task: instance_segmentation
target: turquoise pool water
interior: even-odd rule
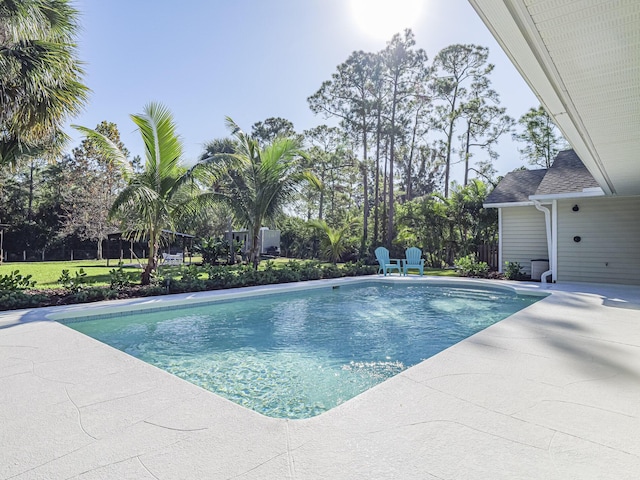
[[[71,322],[68,326],[244,406],[268,416],[291,419],[312,417],[328,410],[496,322],[537,301],[540,297],[521,296],[505,291],[479,288],[370,283],[350,286],[266,295],[190,307]]]

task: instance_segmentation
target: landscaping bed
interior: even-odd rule
[[[312,261],[291,261],[277,266],[272,262],[265,262],[261,270],[256,270],[248,266],[184,266],[172,271],[170,275],[155,278],[151,285],[132,285],[129,274],[121,267],[111,270],[109,285],[92,285],[88,283],[86,273],[81,269],[72,273],[65,269],[59,280],[60,288],[51,288],[43,289],[35,288],[30,276],[21,276],[16,269],[8,275],[0,276],[0,310],[6,310],[83,303],[114,299],[121,299],[180,293],[283,283],[374,274],[379,270],[377,266],[366,265],[362,262],[348,263],[340,266]]]

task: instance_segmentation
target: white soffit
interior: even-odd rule
[[[547,110],[552,116],[587,168],[607,194],[630,195],[640,194],[640,0],[469,0],[480,16]]]

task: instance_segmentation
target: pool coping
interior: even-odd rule
[[[5,428],[0,434],[0,478],[164,478],[295,478],[597,478],[615,473],[614,478],[634,478],[640,466],[639,419],[640,371],[640,287],[585,284],[542,284],[435,277],[374,276],[207,292],[0,313],[0,419]],[[271,419],[246,409],[59,324],[53,319],[86,315],[88,310],[119,311],[175,304],[180,301],[205,302],[242,296],[349,284],[366,281],[405,282],[500,287],[523,293],[549,296],[322,415],[304,420]]]
[[[45,316],[49,319],[66,323],[76,318],[83,318],[87,316],[87,307],[91,305],[91,310],[102,312],[94,315],[116,316],[120,313],[128,315],[137,311],[147,311],[160,310],[167,307],[183,306],[185,301],[189,301],[189,306],[194,306],[249,297],[262,296],[290,292],[325,289],[365,283],[405,283],[489,287],[518,294],[543,297],[550,294],[541,289],[530,288],[536,284],[528,285],[523,285],[516,283],[495,282],[490,284],[482,280],[470,278],[453,278],[441,281],[444,277],[424,277],[390,276],[368,276],[318,280],[271,285],[244,287],[231,289],[194,292],[120,300],[104,301],[94,303],[52,307],[52,311]]]

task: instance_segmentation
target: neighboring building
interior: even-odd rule
[[[499,271],[503,271],[505,262],[519,262],[526,274],[531,274],[531,260],[548,259],[549,265],[547,280],[571,282],[583,282],[640,284],[640,223],[637,218],[640,211],[640,196],[607,196],[572,149],[558,154],[551,168],[539,170],[517,171],[507,174],[486,200],[484,207],[499,209]]]
[[[271,230],[267,227],[261,227],[259,235],[260,253],[261,255],[273,252],[279,255],[280,251],[280,230]],[[234,241],[242,243],[242,253],[245,254],[249,251],[251,244],[251,238],[248,230],[245,229],[241,230],[232,231]],[[228,232],[225,233],[225,238],[227,238]]]

